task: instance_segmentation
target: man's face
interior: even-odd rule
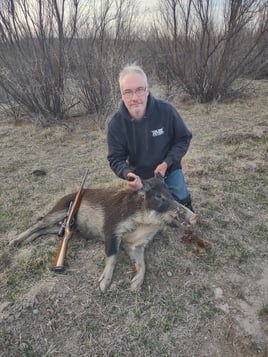
[[[123,102],[128,110],[130,115],[135,119],[141,119],[145,115],[148,96],[149,92],[144,79],[140,74],[136,73],[132,73],[126,75],[122,80],[120,84],[120,88]]]

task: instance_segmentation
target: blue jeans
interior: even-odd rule
[[[190,196],[187,186],[185,182],[183,173],[181,169],[177,169],[170,174],[165,178],[165,182],[174,198],[179,202],[181,202],[189,198]]]

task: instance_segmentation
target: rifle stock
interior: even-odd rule
[[[63,227],[63,229],[64,234],[62,240],[55,257],[53,262],[52,269],[53,271],[58,272],[63,272],[65,268],[64,264],[67,253],[68,246],[69,240],[72,236],[73,233],[72,228],[73,225],[75,220],[75,217],[79,209],[82,198],[84,191],[84,185],[89,171],[87,170],[82,181],[81,187],[80,188],[75,197],[75,198],[74,202],[70,204],[67,214],[67,218],[66,222],[64,222],[60,232],[61,232]]]
[[[66,230],[63,238],[57,252],[56,256],[55,256],[52,269],[56,272],[61,272],[65,270],[65,268],[64,264],[67,252],[69,240],[71,238],[72,234],[72,232]]]

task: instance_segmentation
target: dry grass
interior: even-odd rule
[[[228,357],[263,356],[268,354],[267,327],[268,286],[267,215],[267,125],[268,121],[267,106],[268,81],[254,82],[255,94],[241,101],[210,106],[183,104],[177,106],[194,136],[191,148],[184,162],[184,169],[196,211],[200,214],[200,220],[193,233],[212,244],[211,249],[200,249],[196,246],[182,244],[183,231],[170,230],[154,240],[147,250],[147,273],[142,291],[134,293],[129,290],[132,268],[125,254],[121,252],[112,287],[106,295],[100,295],[97,280],[102,271],[104,255],[102,243],[82,240],[79,236],[71,242],[68,254],[68,269],[66,274],[58,275],[50,272],[50,265],[59,243],[55,237],[49,237],[19,249],[7,246],[8,240],[46,213],[61,196],[78,188],[86,167],[93,171],[86,184],[92,186],[122,185],[111,172],[106,161],[105,135],[95,129],[84,119],[48,128],[37,128],[29,125],[15,126],[3,118],[0,128],[1,150],[0,277],[1,281],[0,330],[0,356],[180,356]],[[44,170],[46,175],[37,177],[31,173],[38,169]]]

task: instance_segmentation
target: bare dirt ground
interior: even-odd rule
[[[249,97],[233,102],[207,106],[180,102],[177,106],[193,135],[192,145],[184,161],[184,171],[192,196],[195,209],[200,215],[199,223],[191,230],[169,228],[167,232],[158,235],[146,251],[147,273],[142,290],[133,294],[128,288],[133,271],[131,264],[125,254],[121,252],[111,289],[103,296],[98,289],[98,280],[104,264],[103,244],[97,241],[85,241],[78,236],[70,241],[66,273],[58,275],[50,270],[52,260],[59,244],[58,238],[52,236],[41,238],[30,244],[17,248],[8,246],[8,242],[51,208],[60,197],[78,188],[86,168],[93,170],[85,186],[125,185],[111,173],[106,160],[105,134],[93,128],[88,119],[78,119],[48,128],[35,127],[21,121],[18,126],[8,118],[2,117],[0,127],[1,146],[0,161],[1,172],[0,239],[0,356],[110,356],[239,357],[268,356],[268,210],[267,159],[268,113],[267,109],[268,81],[255,81],[254,90]],[[35,176],[34,170],[44,170],[46,175]]]

